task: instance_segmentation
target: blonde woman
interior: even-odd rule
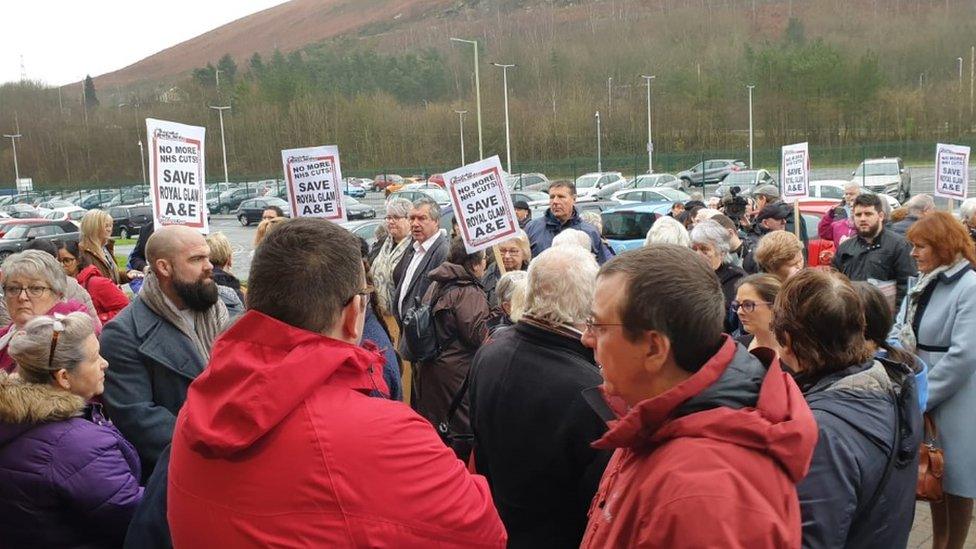
[[[80,225],[79,251],[91,264],[96,266],[101,275],[111,280],[116,284],[122,284],[127,283],[134,279],[143,277],[143,273],[135,270],[127,271],[118,267],[115,261],[114,252],[114,244],[111,239],[111,235],[113,228],[113,219],[109,214],[101,210],[95,209],[88,211],[82,218]]]
[[[514,237],[495,246],[502,261],[505,273],[516,271],[526,271],[532,258],[530,245],[528,237],[523,231],[519,230]],[[496,287],[502,275],[497,263],[492,263],[488,268],[481,282],[488,297],[489,304],[494,312],[498,312],[499,301],[496,292]],[[586,248],[589,249],[589,243]]]

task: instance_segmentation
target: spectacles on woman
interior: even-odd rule
[[[2,287],[4,297],[19,297],[24,292],[26,292],[29,298],[38,298],[44,295],[45,292],[51,290],[51,288],[44,286],[37,286],[33,285],[25,287],[13,286],[5,286]]]
[[[736,300],[731,302],[730,307],[732,311],[738,312],[740,308],[748,313],[754,312],[758,305],[765,305],[769,307],[770,303],[761,301],[745,300],[741,302]]]

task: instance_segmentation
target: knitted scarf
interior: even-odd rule
[[[214,341],[229,321],[229,316],[225,305],[219,300],[205,312],[194,311],[194,327],[190,327],[176,308],[165,296],[160,286],[159,281],[154,272],[150,270],[145,277],[139,297],[149,308],[162,318],[177,328],[193,342],[205,361],[209,361],[211,349]]]
[[[922,275],[916,283],[908,293],[906,311],[899,333],[899,340],[904,348],[912,353],[916,353],[917,343],[917,335],[914,331],[913,327],[914,321],[921,295],[929,285],[936,283],[940,274],[956,267],[960,261],[965,261],[965,259],[960,259],[953,263],[940,266],[928,273]]]

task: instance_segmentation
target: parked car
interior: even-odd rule
[[[50,220],[68,220],[76,222],[79,222],[88,210],[72,205],[70,206],[54,208],[45,215],[43,217]]]
[[[576,179],[575,183],[578,196],[591,196],[596,194],[599,190],[616,183],[627,182],[621,172],[593,172],[581,176]]]
[[[904,166],[902,158],[892,158],[870,159],[864,160],[857,169],[852,172],[851,182],[856,183],[867,189],[879,194],[885,194],[896,197],[900,201],[904,201],[910,196],[911,186],[911,174]]]
[[[242,202],[250,198],[256,198],[258,195],[258,189],[254,187],[247,188],[243,187],[226,191],[220,194],[218,199],[212,203],[208,202],[208,207],[210,211],[216,211],[225,215],[237,210]]]
[[[344,205],[346,206],[347,220],[368,219],[376,218],[376,213],[375,209],[356,200],[356,199],[346,196],[348,197],[344,197]]]
[[[103,208],[115,198],[116,193],[109,190],[99,190],[82,196],[75,205],[77,205],[87,210],[90,209]]]
[[[680,190],[665,187],[661,188],[626,189],[618,191],[611,196],[611,200],[619,204],[634,204],[646,202],[654,202],[665,200],[672,203],[677,202],[685,203],[691,199],[690,195]]]
[[[395,174],[379,174],[373,178],[375,190],[381,191],[385,191],[388,186],[392,184],[403,184],[404,180],[402,176]]]
[[[280,198],[272,196],[266,196],[257,198],[248,199],[241,202],[235,214],[241,225],[246,227],[252,223],[260,223],[264,209],[274,206],[281,208],[286,217],[291,217],[291,211],[289,203]]]
[[[442,173],[434,174],[427,179],[427,183],[435,185],[441,188],[446,189],[446,184]]]
[[[388,201],[394,198],[404,198],[412,202],[424,196],[430,197],[442,206],[446,206],[450,204],[450,198],[446,191],[442,189],[434,187],[425,187],[427,188],[410,189],[398,191],[391,194],[387,198]]]
[[[366,190],[353,178],[344,178],[342,185],[343,194],[355,198],[366,198]]]
[[[699,163],[687,170],[680,172],[676,175],[679,179],[683,180],[686,188],[693,186],[703,187],[709,184],[714,184],[722,182],[730,173],[741,170],[747,169],[748,166],[742,161],[734,159],[711,159]]]
[[[644,244],[647,233],[658,216],[667,214],[671,207],[671,201],[658,201],[632,205],[620,205],[607,209],[601,213],[603,228],[602,233],[615,253],[619,254],[627,250],[639,248]]]
[[[123,239],[126,239],[138,234],[140,230],[144,225],[153,223],[151,205],[134,204],[130,205],[112,207],[107,210],[113,221],[113,225],[112,236],[116,236]]]
[[[518,173],[510,175],[505,178],[505,185],[512,191],[518,190],[547,191],[551,182],[545,174],[541,173]]]
[[[511,193],[511,199],[513,203],[517,201],[525,201],[531,206],[543,206],[547,207],[549,202],[549,196],[547,193],[540,191],[523,190]]]
[[[652,174],[642,174],[630,180],[618,190],[627,189],[650,188],[671,188],[687,192],[682,181],[672,174],[666,173],[654,173]],[[614,194],[615,190],[609,190],[606,187],[597,193],[597,197],[608,198]]]
[[[110,201],[106,203],[104,207],[111,207],[120,205],[143,204],[148,204],[150,201],[149,191],[142,189],[123,189]]]
[[[370,248],[376,241],[375,232],[377,227],[386,223],[383,219],[369,219],[365,220],[348,221],[340,226],[348,230],[358,237],[366,241]]]
[[[40,216],[36,209],[32,206],[28,204],[18,203],[12,203],[14,204],[9,204],[0,208],[12,218],[22,219],[37,218]]]
[[[740,187],[740,193],[747,196],[751,194],[756,187],[768,184],[776,184],[775,180],[766,169],[760,169],[758,170],[744,170],[734,171],[726,176],[722,183],[712,192],[713,196],[724,198],[729,192],[732,187]]]
[[[12,254],[22,251],[27,243],[35,239],[56,240],[63,242],[78,240],[79,234],[77,226],[70,221],[59,221],[43,219],[11,219],[0,221],[0,262]]]
[[[820,181],[810,181],[810,197],[815,198],[839,200],[843,199],[845,187],[852,182],[845,180],[822,180]],[[887,194],[881,194],[880,196],[887,201],[892,210],[902,206],[897,198]],[[862,192],[873,192],[868,190],[862,188]]]
[[[51,199],[42,202],[38,204],[38,208],[44,208],[48,210],[54,210],[58,208],[75,207],[74,204],[69,201],[61,199]]]

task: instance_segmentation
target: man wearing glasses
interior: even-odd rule
[[[795,484],[807,474],[817,438],[817,424],[798,387],[770,353],[754,356],[723,332],[724,298],[720,285],[708,265],[687,248],[659,243],[617,256],[601,268],[582,342],[593,349],[604,380],[600,391],[586,393],[591,406],[611,425],[608,431],[593,447],[614,451],[591,507],[582,548],[635,546],[662,547],[798,547],[801,542],[801,515]]]
[[[360,346],[369,293],[357,238],[337,225],[321,219],[299,218],[274,230],[256,251],[249,278],[249,310],[220,338],[206,371],[193,383],[176,424],[168,480],[168,518],[174,546],[204,547],[279,546],[338,547],[504,547],[506,536],[483,477],[472,475],[441,441],[430,423],[402,404],[368,395],[387,391],[382,374],[383,355]],[[303,265],[304,269],[280,269],[287,263]]]

